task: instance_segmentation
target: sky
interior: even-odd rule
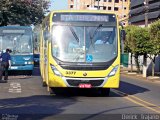
[[[50,10],[52,11],[53,10],[62,10],[67,9],[68,5],[67,7],[68,1],[69,0],[50,0],[51,2]]]

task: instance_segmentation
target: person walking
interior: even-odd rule
[[[0,82],[2,83],[6,83],[8,79],[8,68],[12,67],[11,66],[11,58],[10,54],[11,50],[8,49],[7,48],[5,53],[2,53],[1,58],[1,64],[0,77]],[[3,72],[5,76],[4,75],[4,80],[2,80]]]

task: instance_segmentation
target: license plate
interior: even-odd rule
[[[79,84],[79,88],[91,88],[92,87],[91,84]]]
[[[15,67],[11,66],[11,69],[18,69],[18,67]]]

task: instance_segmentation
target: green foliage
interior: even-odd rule
[[[127,27],[126,28],[126,32],[127,34],[125,44],[125,48],[129,48],[129,51],[127,52],[130,52],[135,55],[135,60],[137,69],[140,74],[140,68],[138,60],[138,57],[139,55],[143,55],[147,53],[148,51],[149,46],[150,48],[149,43],[149,33],[148,29],[139,27],[137,26],[129,26]]]
[[[157,55],[160,54],[160,18],[159,20],[151,24],[150,29],[149,27],[150,33],[150,43],[152,47],[151,48],[149,52],[149,53],[153,55]]]
[[[157,21],[151,24],[149,28],[143,28],[136,26],[130,26],[126,27],[126,32],[127,34],[125,44],[125,50],[127,50],[127,52],[131,52],[131,53],[136,55],[136,62],[138,68],[138,55],[144,54],[142,55],[149,54],[149,56],[148,56],[152,61],[152,75],[154,75],[154,72],[155,58],[159,53],[160,55],[160,20],[157,20]]]
[[[149,34],[148,29],[144,28],[143,28],[136,26],[131,25],[131,26],[126,27],[125,29],[127,34],[126,37],[125,46],[125,50],[129,50],[126,52],[130,52],[134,54],[138,54],[139,55],[144,54],[148,52],[149,44]]]
[[[132,36],[131,38],[132,34],[132,31],[134,27],[135,26],[128,26],[125,28],[126,34],[126,39],[124,43],[124,48],[125,52],[131,52],[132,54],[132,50],[131,48],[132,44],[131,46]]]
[[[34,25],[40,23],[44,17],[45,13],[48,12],[49,2],[46,2],[46,0],[1,0],[0,9],[0,26],[8,25],[13,24],[27,25],[34,24]]]
[[[152,61],[152,75],[154,75],[154,72],[155,58],[159,53],[160,55],[160,20],[157,20],[157,21],[151,24],[149,28],[143,28],[136,26],[129,26],[124,29],[126,29],[127,37],[126,35],[125,48],[126,52],[130,52],[135,55],[136,59],[137,68],[138,66],[139,68],[138,61],[138,55],[144,55],[149,54],[149,56],[148,56]]]
[[[135,54],[136,53],[137,53],[141,55],[147,53],[148,53],[148,49],[150,48],[149,39],[149,32],[147,28],[145,28],[137,27],[137,28],[134,32],[133,38],[135,42],[135,49],[133,50]]]

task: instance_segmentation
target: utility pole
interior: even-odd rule
[[[148,27],[148,0],[146,0],[144,1],[145,9],[145,27]]]
[[[145,53],[143,57],[143,77],[147,77],[147,53]],[[148,25],[148,0],[144,0],[145,12],[145,26],[147,29]]]

